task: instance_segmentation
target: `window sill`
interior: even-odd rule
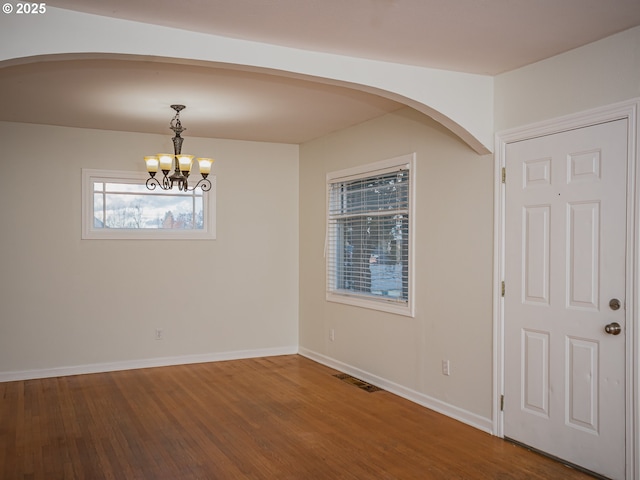
[[[364,296],[341,294],[328,292],[325,299],[330,302],[343,304],[380,311],[383,312],[410,317],[415,317],[415,313],[413,305],[380,299],[369,299]]]

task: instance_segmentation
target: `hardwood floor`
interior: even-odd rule
[[[582,479],[591,477],[422,407],[384,391],[369,393],[332,376],[337,372],[298,355],[23,381],[0,383],[0,478],[4,480],[105,479],[464,479]]]

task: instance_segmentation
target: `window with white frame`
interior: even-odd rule
[[[159,189],[149,191],[145,184],[148,177],[147,173],[102,170],[82,169],[82,239],[215,239],[215,176],[210,176],[213,187],[210,191],[204,192],[199,188],[193,191],[180,192],[177,188],[167,191]]]
[[[413,207],[415,153],[400,157],[355,168],[333,172],[327,175],[328,206],[327,223],[327,300],[413,316],[413,267],[412,263]]]

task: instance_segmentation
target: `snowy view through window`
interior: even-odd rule
[[[93,204],[94,228],[125,229],[189,229],[200,230],[204,228],[203,193],[200,189],[192,192],[180,192],[176,188],[170,191],[157,190],[149,191],[144,184],[93,182]]]

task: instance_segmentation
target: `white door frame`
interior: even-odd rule
[[[506,144],[619,119],[628,119],[627,216],[626,309],[626,376],[625,380],[626,428],[626,479],[640,477],[640,326],[637,309],[639,297],[640,251],[640,211],[639,198],[640,174],[637,163],[640,158],[640,98],[632,100],[497,133],[495,140],[494,179],[494,283],[493,306],[493,390],[492,433],[497,436],[504,437],[503,414],[501,410],[501,398],[504,392],[504,303],[502,295],[502,282],[504,278],[505,256],[505,190],[502,181],[502,170],[505,166]]]

